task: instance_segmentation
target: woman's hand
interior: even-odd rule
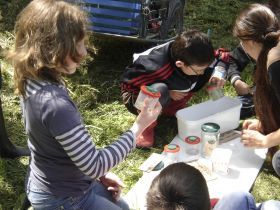
[[[262,127],[260,121],[257,119],[247,119],[249,120],[245,120],[243,123],[243,129],[253,130],[257,131],[262,132]]]
[[[252,130],[246,129],[242,131],[241,140],[241,141],[245,147],[262,148],[268,148],[269,146],[267,139],[267,136],[266,136],[262,134],[258,131],[256,130]]]
[[[112,195],[112,196],[116,201],[120,199],[121,191],[121,187],[123,187],[125,186],[121,180],[118,176],[111,172],[108,172],[108,173],[101,177],[100,178],[100,182],[105,186],[106,186],[108,191],[111,191]]]
[[[182,99],[190,93],[185,92],[181,92],[172,90],[169,91],[170,98],[174,100],[175,101],[177,101]]]
[[[145,129],[146,128],[155,121],[160,113],[162,108],[160,103],[158,102],[153,109],[149,108],[149,99],[145,99],[143,108],[137,117],[136,120],[130,130],[134,133],[137,138]]]

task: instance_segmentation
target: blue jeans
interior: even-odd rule
[[[213,210],[255,210],[257,209],[255,201],[253,197],[250,193],[237,191],[238,192],[233,192],[226,195],[220,199]]]
[[[278,176],[280,176],[280,150],[276,152],[273,157],[272,162],[273,167]]]
[[[256,205],[254,198],[251,193],[238,191],[237,192],[233,192],[228,194],[221,198],[214,208],[213,210],[279,210],[280,208],[280,202],[278,201],[270,200],[263,203],[259,205]]]
[[[117,202],[113,201],[111,194],[106,188],[105,186],[98,181],[94,181],[92,185],[88,192],[81,196],[73,197],[57,197],[49,193],[44,192],[35,186],[31,184],[32,185],[27,186],[27,195],[30,202],[32,206],[35,210],[64,210],[62,209],[69,210],[105,210],[103,209],[110,210],[129,210],[129,207],[125,201],[121,199]]]

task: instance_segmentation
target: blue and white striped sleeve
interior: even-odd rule
[[[117,141],[102,149],[97,150],[87,130],[82,122],[82,120],[77,108],[73,102],[66,93],[57,88],[53,95],[49,98],[48,102],[44,104],[42,115],[42,121],[51,134],[59,143],[77,167],[84,173],[94,179],[103,175],[125,158],[132,149],[136,146],[134,134],[130,131],[125,132]]]
[[[80,170],[84,173],[90,177],[94,179],[99,177],[103,175],[107,172],[113,167],[123,160],[127,155],[135,146],[134,134],[130,131],[128,131],[121,136],[118,140],[103,149],[97,150],[95,146],[92,142],[92,140],[88,132],[82,124],[80,124],[69,131],[61,135],[55,137],[61,145],[71,159]]]

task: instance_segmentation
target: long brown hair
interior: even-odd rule
[[[24,90],[26,79],[49,80],[55,82],[59,82],[61,79],[61,74],[55,69],[59,66],[65,66],[65,59],[68,54],[75,62],[79,60],[79,56],[76,50],[76,43],[86,37],[87,21],[87,15],[78,6],[66,2],[62,0],[33,0],[26,6],[18,16],[15,26],[15,47],[13,51],[11,51],[7,57],[11,60],[14,67],[14,77],[16,90],[22,95],[26,95]]]
[[[279,43],[279,23],[277,18],[273,12],[267,7],[263,5],[259,4],[252,4],[242,10],[238,17],[237,17],[233,31],[234,35],[241,40],[251,40],[262,44],[262,48],[257,60],[257,69],[254,76],[254,80],[256,84],[256,92],[254,96],[256,113],[262,125],[263,131],[265,135],[276,130],[280,127],[280,104],[270,83],[268,75],[267,66],[268,52]]]

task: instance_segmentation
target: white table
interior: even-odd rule
[[[221,175],[217,174],[217,179],[209,181],[207,183],[209,189],[210,197],[213,198],[221,198],[225,194],[232,191],[238,190],[249,191],[251,188],[263,164],[266,157],[267,149],[249,149],[244,147],[240,142],[240,137],[233,140],[222,144],[217,147],[222,148],[226,148],[232,150],[232,155],[229,166],[229,171],[228,175]],[[143,175],[127,194],[126,194],[124,198],[129,204],[131,209],[135,209],[145,210],[146,198],[146,194],[150,186],[153,179],[160,171],[153,171],[149,173],[143,173]],[[180,152],[179,159],[180,160],[185,162],[189,160],[184,151],[185,143],[176,136],[170,143],[179,144],[181,148]]]

